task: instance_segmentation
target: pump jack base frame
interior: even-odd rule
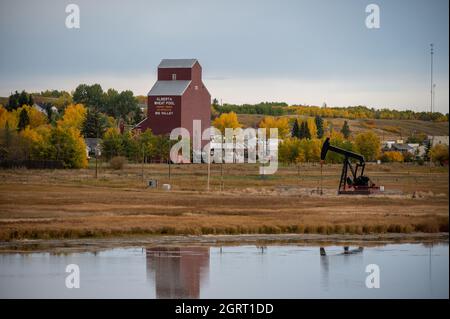
[[[371,187],[363,187],[353,188],[345,190],[339,190],[338,193],[340,195],[366,195],[377,194],[381,193],[380,188],[381,187],[373,186]]]

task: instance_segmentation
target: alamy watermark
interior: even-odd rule
[[[380,267],[376,264],[370,264],[366,266],[365,272],[370,274],[366,277],[365,286],[370,289],[375,288],[380,288]]]
[[[65,281],[66,288],[71,289],[76,288],[80,288],[80,269],[78,265],[76,264],[69,264],[68,266],[67,264],[65,271],[70,274],[66,276]]]
[[[380,27],[380,9],[379,5],[375,4],[370,4],[366,6],[365,12],[369,14],[366,18],[365,23],[367,28],[370,29],[379,29]]]
[[[69,14],[66,16],[65,24],[66,28],[71,29],[79,29],[80,27],[80,9],[78,5],[76,4],[70,4],[66,6],[65,11],[65,12]]]
[[[188,129],[181,127],[173,129],[170,134],[170,140],[178,141],[172,147],[170,151],[170,158],[173,163],[184,163],[191,162],[191,144],[192,146],[192,163],[199,163],[261,163],[260,170],[260,174],[268,175],[276,173],[278,166],[278,128],[269,128],[269,136],[267,136],[267,128],[258,128],[260,129],[248,128],[244,129],[238,128],[225,128],[223,133],[215,127],[208,127],[201,133],[201,120],[193,120],[192,140]]]

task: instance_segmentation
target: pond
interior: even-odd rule
[[[322,249],[318,246],[289,245],[247,246],[156,246],[137,248],[118,248],[93,252],[59,254],[45,253],[0,253],[0,298],[449,298],[449,251],[448,242],[436,244],[394,244],[366,247],[327,246]]]

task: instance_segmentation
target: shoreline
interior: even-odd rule
[[[293,244],[303,246],[329,246],[336,245],[373,246],[400,243],[421,243],[425,244],[448,243],[449,239],[449,233],[390,233],[388,234],[373,234],[357,235],[349,234],[333,235],[311,234],[259,234],[237,235],[193,235],[177,236],[165,235],[122,237],[116,237],[104,239],[93,239],[29,240],[4,241],[0,243],[0,254],[11,253],[77,253],[98,251],[119,248],[133,248],[147,246],[201,246],[262,245],[286,245]]]

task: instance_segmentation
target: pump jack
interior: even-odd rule
[[[338,190],[338,194],[345,194],[366,195],[379,192],[381,188],[377,186],[366,176],[364,176],[365,162],[364,156],[332,145],[330,145],[330,138],[328,137],[323,144],[321,152],[321,163],[323,163],[329,150],[330,151],[343,155],[344,159]],[[353,166],[351,159],[357,160]],[[349,171],[351,174],[349,177]]]

